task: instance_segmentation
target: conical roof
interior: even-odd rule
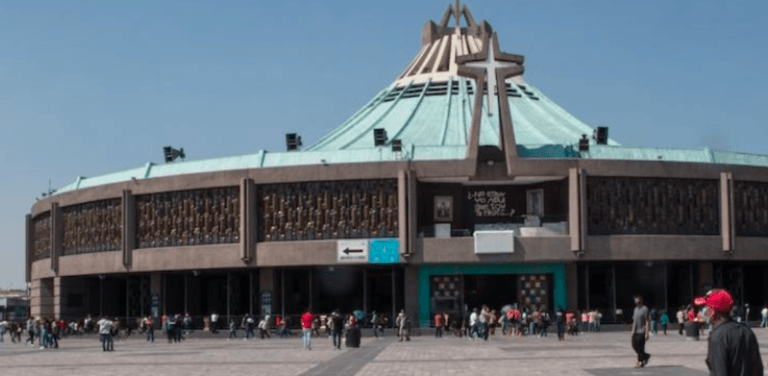
[[[348,120],[306,150],[313,151],[350,150],[374,147],[373,129],[385,129],[389,141],[398,139],[407,147],[449,147],[466,146],[470,143],[478,80],[464,76],[463,72],[478,61],[488,60],[488,64],[507,61],[509,66],[519,66],[520,74],[504,79],[505,90],[501,94],[492,83],[492,95],[488,95],[488,82],[494,80],[491,74],[504,67],[498,66],[487,67],[483,83],[482,115],[477,119],[479,131],[479,145],[493,145],[503,149],[503,122],[511,125],[518,155],[567,157],[565,150],[573,145],[585,134],[592,136],[593,128],[579,120],[552,101],[522,76],[522,56],[506,54],[498,50],[498,38],[488,22],[476,23],[467,6],[449,5],[440,22],[428,21],[422,32],[422,47],[398,77]],[[508,103],[509,119],[505,119],[505,111],[500,100]],[[609,140],[608,145],[618,145],[615,141]],[[489,50],[494,58],[489,58]]]

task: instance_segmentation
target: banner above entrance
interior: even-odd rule
[[[339,240],[337,250],[337,261],[341,263],[367,263],[369,259],[369,239],[355,239],[353,240]]]
[[[510,253],[514,253],[515,231],[474,231],[474,246],[475,254],[487,254]]]

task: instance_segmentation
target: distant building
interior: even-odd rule
[[[27,219],[27,281],[31,282],[31,308],[34,315],[77,316],[107,314],[119,317],[190,312],[193,316],[274,313],[297,316],[309,305],[317,312],[364,310],[393,314],[403,308],[425,326],[434,312],[460,312],[485,304],[498,308],[506,304],[603,310],[606,321],[621,320],[617,312],[631,312],[632,296],[640,293],[651,306],[674,309],[716,285],[730,289],[738,301],[761,306],[768,296],[768,156],[723,151],[624,147],[608,137],[608,128],[593,128],[575,118],[523,78],[523,57],[502,52],[494,29],[485,21],[477,23],[465,6],[450,5],[439,22],[427,22],[421,35],[422,47],[404,71],[349,120],[303,151],[298,134],[286,134],[287,151],[145,166],[91,178],[81,177],[33,205]],[[713,95],[728,95],[726,82],[713,86]],[[562,62],[576,66],[583,63],[579,56],[564,56]],[[302,90],[324,91],[308,82]],[[229,137],[225,131],[199,137]]]
[[[30,299],[25,290],[0,290],[0,320],[8,320],[13,321],[22,320],[29,316],[30,308]]]

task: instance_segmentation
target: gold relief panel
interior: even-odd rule
[[[279,184],[260,186],[259,197],[259,224],[258,237],[259,241],[280,241],[326,239],[391,237],[398,236],[397,180],[392,179],[334,182],[312,182],[292,184]]]
[[[735,217],[735,230],[737,236],[753,236],[768,237],[768,183],[758,182],[738,181],[734,181],[734,206],[733,210]]]
[[[240,198],[239,187],[218,188],[170,192],[136,196],[137,248],[149,248],[198,245],[240,243]]]
[[[46,212],[35,217],[32,221],[33,242],[32,249],[31,260],[35,261],[47,258],[50,258],[51,252],[51,212]]]
[[[120,250],[122,246],[122,208],[121,199],[111,199],[70,206],[62,209],[63,229],[63,239],[62,243],[63,255],[69,255]]]
[[[590,235],[641,234],[680,235],[720,235],[719,208],[719,180],[609,177],[588,177],[587,186],[587,211],[588,231]]]

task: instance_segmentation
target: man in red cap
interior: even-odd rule
[[[694,299],[695,304],[701,306],[705,305],[709,307],[713,315],[714,327],[709,335],[708,352],[706,363],[712,376],[763,376],[763,367],[758,344],[754,333],[746,326],[731,320],[730,313],[734,303],[732,297],[726,290],[718,289],[709,292],[706,296]]]

